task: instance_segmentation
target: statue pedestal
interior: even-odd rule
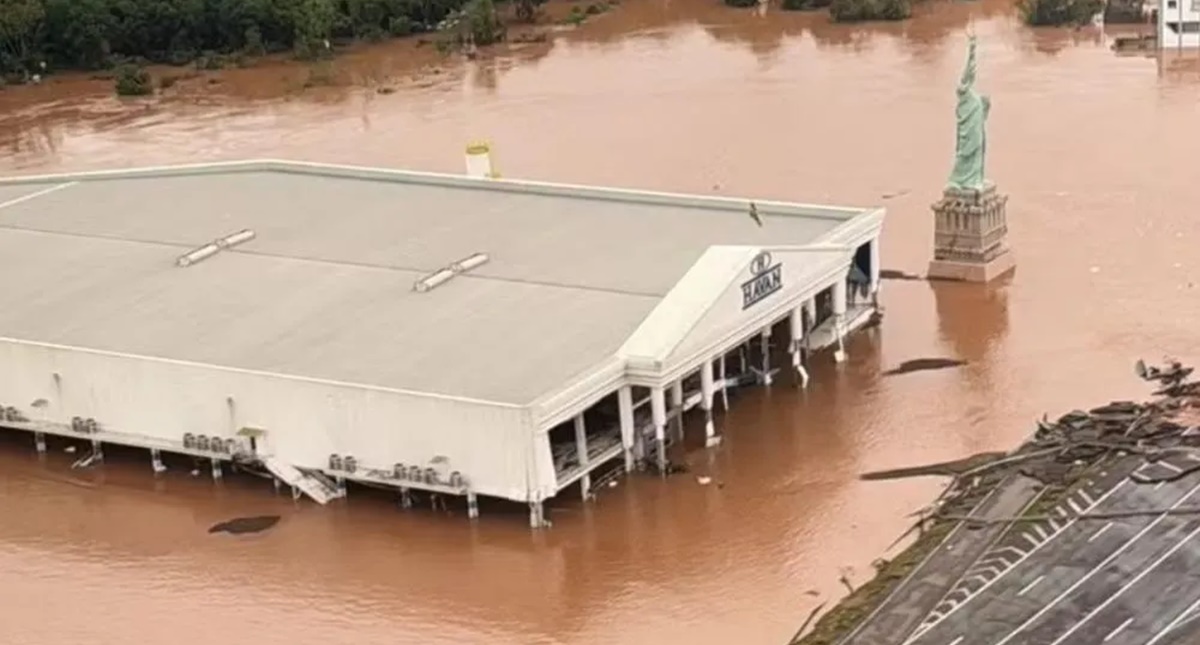
[[[1007,229],[1006,203],[1008,197],[997,191],[995,185],[990,182],[980,189],[965,189],[947,188],[942,198],[932,206],[935,216],[934,258],[930,263],[927,274],[930,279],[939,279],[986,283],[1015,270],[1015,260],[1006,243]]]

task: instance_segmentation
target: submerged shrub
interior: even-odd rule
[[[781,7],[783,10],[794,11],[804,11],[821,9],[829,7],[832,0],[782,0]]]
[[[829,6],[832,19],[837,22],[890,21],[904,20],[911,16],[911,5],[909,0],[833,0]]]
[[[1021,0],[1019,7],[1020,12],[1025,23],[1031,26],[1046,26],[1085,25],[1092,21],[1094,17],[1104,9],[1104,0]]]
[[[118,96],[145,96],[153,93],[153,81],[149,73],[143,68],[133,65],[123,65],[116,70],[115,77],[115,90]]]

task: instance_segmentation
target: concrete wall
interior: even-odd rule
[[[177,441],[187,432],[230,438],[239,428],[249,426],[266,430],[269,450],[285,461],[301,467],[324,468],[331,453],[355,456],[361,467],[390,469],[394,463],[425,465],[438,454],[449,458],[449,469],[461,471],[479,494],[518,500],[540,497],[536,491],[552,491],[555,483],[546,436],[534,434],[526,409],[475,402],[438,398],[317,381],[0,339],[0,404],[14,406],[35,419],[41,418],[30,403],[46,398],[45,420],[68,423],[73,416],[95,418],[106,430]],[[234,400],[232,414],[227,398]],[[61,375],[57,387],[54,374]]]

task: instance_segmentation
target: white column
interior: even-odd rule
[[[618,391],[619,422],[625,461],[625,469],[627,473],[633,471],[634,465],[633,449],[634,441],[634,417],[632,395],[632,387],[623,385]]]
[[[94,462],[103,462],[103,453],[102,444],[99,439],[92,439],[92,453],[94,457]]]
[[[719,359],[718,365],[718,369],[721,376],[721,392],[724,411],[728,412],[729,407],[727,373],[726,358],[726,354],[722,353]]]
[[[771,335],[771,326],[767,325],[761,333],[760,343],[762,358],[762,379],[764,385],[769,386],[772,384],[772,379],[770,367],[770,348],[769,344]]]
[[[530,502],[530,524],[531,528],[538,529],[547,527],[548,523],[545,519],[543,502],[539,501]]]
[[[214,458],[211,461],[211,472],[213,480],[220,480],[223,475],[222,470],[221,463],[218,459]],[[293,493],[294,498],[296,493]]]
[[[869,282],[870,288],[869,293],[873,295],[879,291],[881,270],[880,261],[880,241],[878,237],[871,240],[869,244],[870,271],[869,278]]]
[[[791,345],[790,349],[793,367],[796,371],[800,379],[801,388],[807,388],[809,377],[801,358],[801,349],[804,337],[803,322],[803,306],[799,306],[791,310],[789,324],[791,332]]]
[[[651,403],[653,423],[655,428],[655,439],[657,443],[657,461],[660,473],[665,476],[666,472],[665,434],[666,418],[666,402],[664,389],[660,386],[653,386],[651,390]]]
[[[479,515],[477,496],[474,491],[468,490],[466,495],[468,510],[468,517],[471,519],[477,519]]]
[[[35,446],[36,449],[39,454],[44,454],[47,449],[45,437],[42,432],[34,432]]]
[[[713,417],[714,379],[712,360],[706,360],[701,366],[700,370],[702,394],[702,404],[705,414],[706,447],[712,447],[720,444],[720,438],[715,435],[715,428]]]
[[[577,456],[580,466],[584,472],[581,478],[581,493],[584,500],[588,499],[591,490],[589,457],[588,453],[585,422],[583,413],[579,413],[574,420],[574,426],[577,449]]]
[[[835,332],[838,345],[838,349],[835,351],[834,356],[836,362],[843,362],[846,358],[843,339],[844,335],[843,326],[845,316],[847,309],[847,282],[846,277],[842,276],[833,286],[833,307]]]
[[[682,440],[683,436],[683,384],[681,379],[671,384],[671,408],[675,416],[673,418],[673,435],[676,440]]]
[[[166,469],[162,462],[160,452],[158,449],[152,449],[150,450],[152,465],[152,469],[155,474],[163,473]]]

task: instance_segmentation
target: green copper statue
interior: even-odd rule
[[[968,58],[957,91],[956,124],[957,128],[955,164],[948,183],[950,188],[959,189],[981,189],[985,184],[986,122],[990,108],[990,99],[976,92],[974,88],[977,64],[976,59],[976,39],[973,33],[969,38]]]

